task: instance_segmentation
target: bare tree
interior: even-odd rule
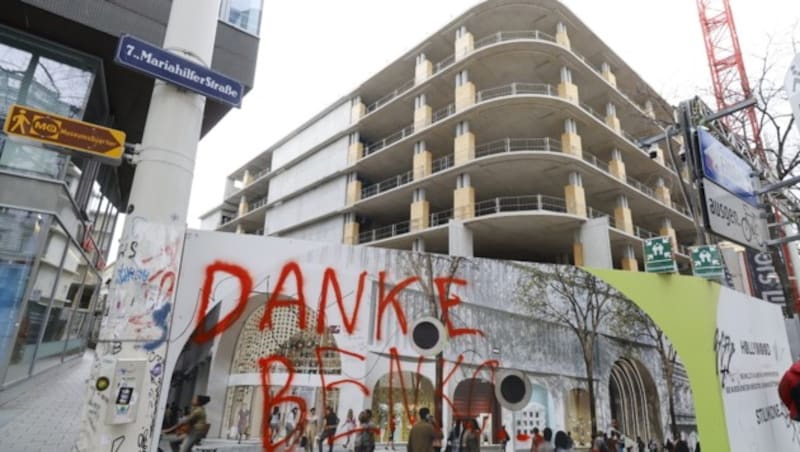
[[[595,349],[602,326],[614,319],[619,296],[615,289],[587,272],[573,266],[542,266],[534,264],[528,265],[519,264],[522,275],[515,298],[522,308],[532,316],[565,325],[573,332],[580,345],[588,388],[592,438],[597,435],[596,397],[595,392]]]
[[[653,321],[647,314],[632,302],[626,301],[620,304],[618,314],[618,320],[614,325],[615,332],[622,336],[624,334],[632,339],[637,340],[653,345],[658,353],[661,361],[663,375],[667,388],[670,422],[670,430],[673,438],[677,438],[678,434],[675,409],[674,391],[675,393],[674,376],[678,357],[676,350],[663,331]]]
[[[443,296],[449,296],[451,285],[449,281],[455,278],[465,258],[457,256],[438,255],[429,253],[409,252],[401,254],[401,265],[404,272],[410,276],[418,276],[418,282],[424,293],[428,304],[430,315],[444,322],[443,313],[440,306],[436,282],[436,278],[445,278],[448,282],[445,286]],[[435,356],[434,409],[434,416],[439,427],[443,427],[443,399],[441,395],[444,394],[443,381],[443,352],[441,351]]]

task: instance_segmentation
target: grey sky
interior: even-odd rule
[[[200,144],[188,219],[190,227],[199,227],[198,217],[222,201],[225,176],[344,95],[477,2],[473,0],[325,0],[287,1],[265,0],[255,88],[244,100],[243,109],[230,112]],[[566,5],[641,76],[673,104],[692,95],[699,90],[710,91],[710,78],[695,0],[562,0]],[[748,72],[757,72],[771,34],[774,38],[773,48],[786,60],[780,66],[777,77],[781,80],[792,56],[786,48],[792,28],[800,16],[797,0],[730,0]]]

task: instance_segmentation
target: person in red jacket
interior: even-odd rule
[[[797,361],[786,371],[781,380],[778,387],[779,396],[784,404],[789,410],[789,415],[792,420],[800,422],[800,361]]]

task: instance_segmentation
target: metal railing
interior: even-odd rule
[[[267,204],[268,200],[266,196],[265,196],[253,202],[248,205],[248,212],[244,214],[246,214]]]
[[[475,216],[482,216],[504,212],[527,211],[541,211],[566,212],[566,203],[564,199],[540,194],[528,195],[505,197],[497,197],[475,203]]]
[[[400,130],[375,143],[372,143],[365,147],[364,154],[366,156],[378,151],[396,142],[401,140],[406,137],[412,135],[414,132],[414,124],[407,126]]]
[[[584,151],[582,153],[582,159],[586,162],[598,168],[605,172],[610,174],[609,164],[601,160],[592,154]]]
[[[415,85],[415,79],[410,80],[405,82],[397,88],[374,102],[370,104],[366,108],[366,113],[371,113],[400,95],[401,94],[410,89]]]
[[[402,234],[408,233],[410,230],[410,222],[407,220],[405,221],[363,232],[359,234],[359,243],[365,243],[387,238]]]
[[[512,82],[514,83],[486,89],[479,91],[476,95],[476,102],[481,102],[501,97],[528,94],[553,96],[557,91],[552,88],[549,84],[543,83]]]
[[[436,173],[444,170],[454,166],[454,158],[453,154],[449,154],[445,156],[435,160],[432,163],[432,173]]]
[[[445,107],[442,108],[433,113],[432,118],[432,125],[454,114],[455,112],[455,105],[451,103]]]
[[[448,224],[449,220],[453,218],[453,209],[448,209],[442,211],[430,214],[429,219],[429,223],[430,227],[439,226],[439,225]]]
[[[560,152],[561,148],[561,144],[559,140],[549,138],[549,136],[544,138],[505,138],[496,140],[476,146],[475,151],[476,158],[496,154],[512,152],[534,151],[545,152]]]
[[[266,168],[260,171],[259,171],[251,176],[251,181],[247,184],[248,186],[256,181],[270,172],[270,168]]]
[[[397,175],[373,185],[362,188],[361,193],[361,198],[364,199],[406,184],[413,180],[413,171],[407,171],[407,172]]]

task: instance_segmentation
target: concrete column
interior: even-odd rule
[[[241,224],[237,224],[235,232],[237,234],[244,234],[245,232],[244,228]]]
[[[659,230],[659,236],[668,236],[671,242],[673,251],[677,252],[678,248],[677,247],[678,243],[677,241],[676,232],[672,225],[670,218],[663,218],[661,226]]]
[[[351,114],[350,118],[351,120],[351,124],[357,123],[360,119],[362,117],[366,114],[366,105],[364,104],[359,96],[351,100]]]
[[[417,131],[429,126],[432,121],[432,108],[427,104],[426,95],[424,94],[419,94],[415,99],[414,122],[414,130]]]
[[[655,118],[654,106],[651,100],[647,100],[644,105],[644,109],[646,114],[651,118]]]
[[[355,215],[356,214],[350,213],[345,214],[345,219],[343,231],[343,244],[350,245],[357,245],[359,241],[360,226],[356,220]]]
[[[469,121],[462,121],[456,125],[456,135],[454,139],[454,167],[475,159],[475,136],[469,130]]]
[[[658,162],[663,165],[665,164],[664,155],[664,154],[661,148],[657,145],[652,145],[649,149],[649,154],[651,158],[652,159]]]
[[[474,39],[472,34],[468,32],[465,26],[462,26],[456,30],[456,36],[454,48],[454,53],[455,61],[459,61],[471,53],[474,48]]]
[[[609,163],[609,172],[616,177],[622,180],[626,180],[626,169],[624,161],[623,161],[621,152],[617,148],[612,151],[612,157]]]
[[[619,195],[617,199],[617,205],[614,211],[615,221],[615,225],[617,229],[622,230],[632,235],[634,234],[634,230],[631,212],[626,195]]]
[[[611,70],[609,63],[604,62],[601,66],[601,74],[604,79],[610,84],[616,88],[616,78],[614,74]]]
[[[247,197],[243,195],[243,196],[240,197],[240,201],[238,207],[237,216],[240,216],[244,215],[248,212],[249,208]]]
[[[598,218],[588,219],[582,224],[578,232],[583,254],[583,266],[594,268],[602,268],[613,269],[613,258],[609,230],[609,221],[608,217],[604,216]]]
[[[582,156],[582,143],[580,135],[577,132],[577,125],[575,120],[571,118],[567,118],[564,123],[564,131],[561,135],[561,148],[562,152],[581,158]]]
[[[242,183],[244,187],[252,183],[253,179],[252,175],[248,169],[245,169],[242,179]]]
[[[579,91],[577,86],[573,83],[571,70],[566,67],[562,67],[560,73],[560,82],[558,86],[558,96],[571,102],[578,103],[579,101]]]
[[[635,252],[633,246],[629,244],[626,244],[623,253],[623,257],[621,263],[623,269],[629,271],[639,271],[638,261],[635,256]]]
[[[476,94],[476,88],[474,84],[469,81],[467,70],[462,70],[455,75],[455,92],[454,96],[455,102],[455,108],[456,112],[461,111],[475,104]]]
[[[573,244],[573,262],[575,266],[584,266],[584,249],[583,244],[581,240],[580,232],[579,231],[575,233]]]
[[[659,177],[656,182],[655,195],[658,200],[664,204],[668,206],[672,207],[671,193],[669,188],[666,186],[663,178]]]
[[[587,213],[585,197],[585,192],[582,183],[582,176],[577,172],[572,172],[569,176],[568,184],[565,186],[564,190],[567,213],[586,217]]]
[[[415,76],[415,84],[419,84],[423,82],[429,78],[433,73],[433,67],[432,62],[428,59],[424,53],[422,53],[416,57]]]
[[[349,135],[348,159],[348,163],[352,164],[363,158],[364,152],[364,146],[360,139],[360,135],[358,132],[354,132]]]
[[[413,180],[417,180],[426,177],[432,173],[432,154],[426,147],[426,142],[423,140],[415,143],[414,148],[414,152],[412,164],[412,168]]]
[[[449,221],[448,230],[448,254],[451,256],[470,257],[474,257],[474,252],[473,233],[463,222],[457,219],[453,219]]]
[[[622,132],[620,122],[617,116],[615,104],[609,102],[606,105],[606,112],[605,121],[606,125],[607,125],[618,133]]]
[[[361,198],[362,181],[358,180],[355,173],[351,173],[348,177],[348,182],[346,188],[346,205],[351,205],[359,201]]]
[[[567,48],[570,48],[570,41],[567,33],[567,29],[565,24],[561,22],[557,23],[555,38],[557,43]]]
[[[469,174],[463,173],[457,176],[457,185],[454,191],[453,206],[453,215],[455,219],[463,220],[475,217],[475,191],[471,184]]]
[[[412,202],[410,206],[410,230],[411,232],[423,230],[429,227],[430,211],[429,203],[426,199],[426,194],[425,189],[419,188],[414,190],[413,195]]]

